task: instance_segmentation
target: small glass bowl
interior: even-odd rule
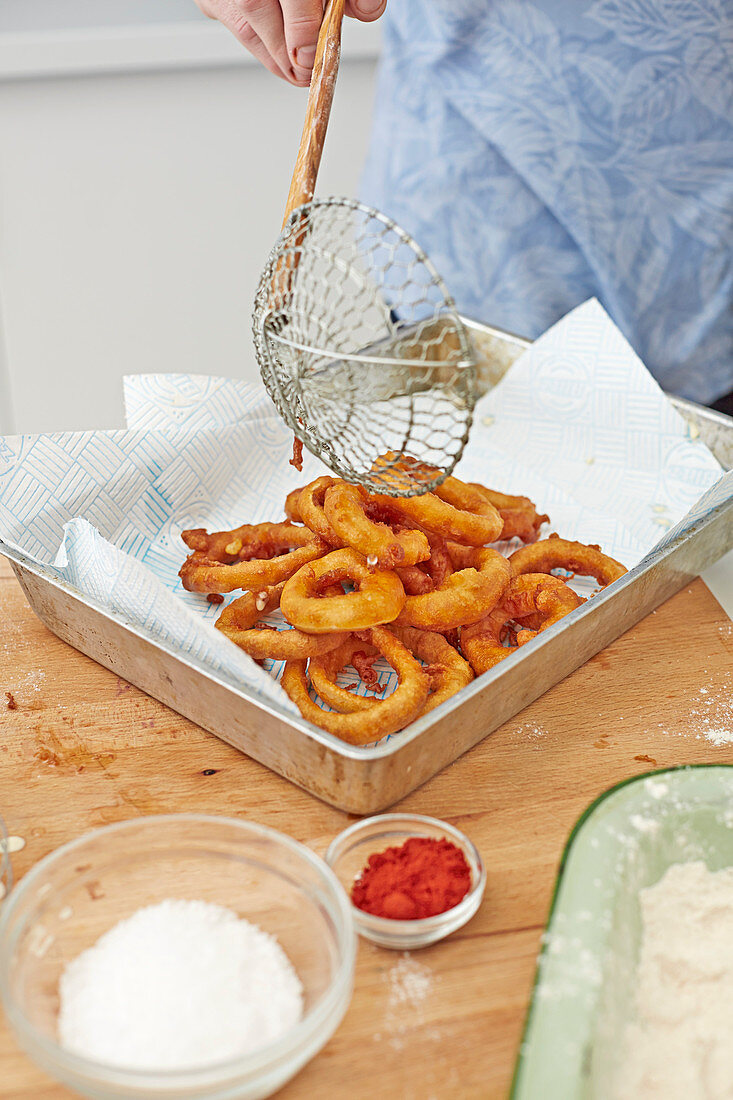
[[[414,814],[382,814],[364,819],[348,827],[333,840],[324,857],[349,896],[355,879],[365,866],[372,854],[403,843],[412,837],[446,838],[462,849],[471,871],[471,887],[463,899],[451,909],[431,917],[411,920],[400,920],[380,917],[367,913],[352,905],[354,920],[359,934],[380,946],[397,950],[410,950],[427,946],[441,940],[467,923],[476,913],[482,900],[486,884],[486,873],[480,856],[474,844],[458,829],[438,819]]]
[[[95,1100],[219,1100],[260,1100],[278,1090],[320,1050],[340,1023],[351,999],[356,947],[352,909],[332,871],[309,849],[274,830],[236,819],[187,814],[136,819],[98,829],[62,847],[43,859],[21,880],[0,909],[0,996],[17,1041],[44,1071],[71,1089]],[[96,1062],[64,1050],[57,1042],[58,982],[65,965],[120,920],[141,908],[168,898],[195,899],[226,906],[276,936],[298,974],[304,989],[304,1017],[278,1040],[250,1054],[224,1062],[173,1072],[134,1071]]]

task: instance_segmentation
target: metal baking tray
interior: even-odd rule
[[[8,558],[34,612],[54,634],[169,707],[331,805],[351,813],[366,814],[387,808],[451,763],[639,621],[733,547],[733,499],[718,507],[679,537],[525,647],[401,733],[371,748],[353,747],[245,689],[235,689],[195,657],[186,656],[79,593],[53,572],[0,542],[0,552]],[[733,419],[672,397],[673,405],[696,429],[726,470],[733,467]],[[477,322],[465,321],[485,362],[481,368],[497,381],[529,342]]]

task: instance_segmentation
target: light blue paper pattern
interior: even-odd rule
[[[185,593],[183,598],[171,591],[145,563],[118,549],[83,519],[73,519],[65,525],[64,540],[59,550],[55,564],[66,580],[88,596],[174,650],[185,653],[188,658],[199,661],[235,687],[245,686],[261,697],[278,703],[288,712],[298,714],[297,709],[268,673],[235,646],[226,643],[213,624],[214,613],[220,610],[207,603],[204,596]]]
[[[591,300],[573,310],[526,351],[503,380],[478,405],[475,416],[485,429],[473,431],[463,462],[472,465],[481,453],[520,454],[554,486],[563,488],[582,509],[599,510],[620,525],[611,540],[589,533],[583,541],[602,542],[607,551],[630,565],[622,550],[622,525],[643,556],[657,543],[661,533],[683,519],[686,513],[721,476],[720,465],[700,438],[696,438],[597,301]],[[573,535],[555,520],[561,534]]]
[[[265,671],[234,646],[224,644],[212,624],[219,610],[200,595],[183,591],[176,575],[186,552],[179,535],[183,528],[197,526],[202,510],[219,526],[226,526],[234,508],[243,507],[254,522],[271,517],[272,507],[263,497],[263,484],[284,497],[299,479],[286,460],[292,439],[274,412],[216,431],[129,431],[72,433],[7,438],[0,454],[0,537],[35,560],[56,567],[63,578],[100,604],[219,672],[297,714],[293,704]],[[258,456],[254,469],[243,472],[242,455]],[[269,440],[266,448],[260,445],[263,434]]]

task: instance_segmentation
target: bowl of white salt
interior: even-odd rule
[[[23,877],[0,911],[0,997],[18,1042],[41,1068],[68,1087],[95,1100],[168,1100],[184,1097],[188,1100],[257,1100],[275,1092],[319,1051],[340,1023],[351,998],[356,942],[349,902],[330,868],[308,849],[273,829],[234,819],[189,814],[142,818],[96,830],[51,853]]]

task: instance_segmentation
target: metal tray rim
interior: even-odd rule
[[[147,641],[211,679],[243,700],[253,704],[294,727],[314,740],[340,755],[355,761],[374,761],[393,755],[435,723],[499,680],[505,670],[499,665],[475,679],[459,692],[399,733],[369,747],[353,746],[312,724],[299,715],[294,715],[277,704],[221,676],[202,660],[183,653],[174,646],[158,638],[155,633],[128,621],[99,602],[87,596],[39,563],[26,557],[22,552],[0,540],[0,553],[52,586],[66,592],[93,609],[104,618],[122,626],[137,638]],[[516,654],[512,663],[516,667],[549,644],[569,626],[595,613],[596,608],[624,589],[629,587],[654,564],[662,561],[671,554],[678,545],[714,522],[722,511],[733,508],[733,500],[718,505],[656,554],[652,551],[624,575],[535,638],[531,648],[524,648]]]

